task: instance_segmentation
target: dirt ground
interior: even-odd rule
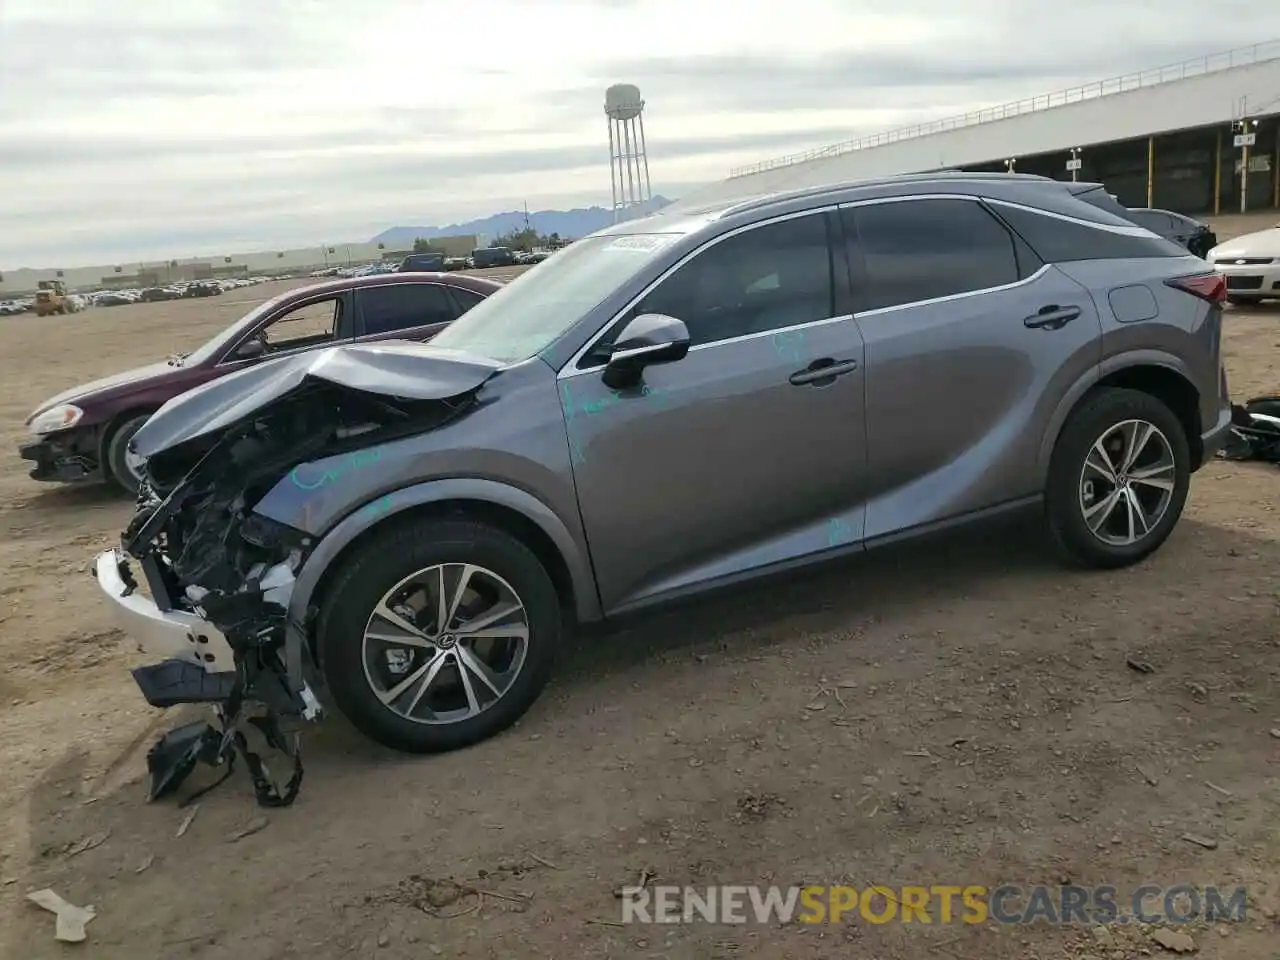
[[[1164,549],[1140,567],[1116,573],[1065,573],[1022,525],[903,548],[672,614],[576,645],[543,698],[513,731],[463,753],[410,759],[376,749],[334,717],[305,738],[308,773],[296,806],[268,813],[265,829],[235,841],[230,836],[260,815],[243,774],[207,796],[183,836],[184,809],[144,802],[144,749],[174,719],[144,705],[125,669],[137,661],[129,641],[112,628],[87,567],[95,551],[116,542],[131,505],[108,489],[56,488],[31,482],[15,453],[26,414],[43,398],[72,384],[195,345],[279,284],[203,300],[112,308],[39,322],[28,316],[0,321],[0,806],[0,957],[27,960],[59,956],[273,960],[296,957],[1032,958],[1117,960],[1163,953],[1144,927],[1116,928],[1108,940],[1079,927],[911,924],[621,926],[615,889],[647,874],[673,884],[1113,884],[1126,894],[1142,883],[1247,886],[1247,920],[1188,928],[1203,958],[1280,958],[1280,708],[1280,475],[1273,466],[1211,463],[1196,476],[1184,519]],[[1280,389],[1280,307],[1228,312],[1226,340],[1230,383],[1237,399]],[[44,886],[98,911],[81,946],[54,943],[52,917],[22,899]],[[1151,664],[1150,674],[1126,666],[1127,657]]]

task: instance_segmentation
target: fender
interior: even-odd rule
[[[513,510],[534,523],[551,539],[564,561],[573,585],[577,616],[581,622],[600,620],[602,615],[593,573],[588,559],[560,518],[543,502],[521,489],[499,482],[477,478],[453,478],[419,483],[384,495],[352,511],[323,535],[297,574],[289,603],[286,638],[291,681],[300,678],[301,654],[306,645],[305,621],[315,589],[326,571],[347,546],[364,531],[387,517],[418,506],[449,500],[483,501]]]
[[[1065,421],[1085,394],[1100,381],[1113,374],[1128,368],[1140,366],[1160,366],[1177,373],[1190,383],[1196,383],[1187,364],[1176,355],[1158,350],[1133,350],[1104,358],[1100,363],[1078,379],[1065,393],[1051,416],[1042,439],[1037,462],[1037,471],[1042,487],[1047,474],[1052,453]]]

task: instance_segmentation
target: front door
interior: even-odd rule
[[[714,241],[658,283],[604,335],[608,340],[634,315],[660,312],[683,320],[693,343],[684,360],[647,368],[641,386],[616,392],[603,385],[600,366],[561,371],[560,387],[578,497],[604,608],[611,612],[818,553],[847,549],[862,541],[866,463],[863,403],[863,344],[842,300],[829,232],[839,228],[833,216],[820,212],[750,227]]]
[[[1101,361],[1101,322],[1088,290],[1053,266],[1047,266],[976,199],[946,198],[882,202],[846,207],[842,212],[862,301],[857,321],[866,342],[866,405],[871,486],[868,492],[866,535],[869,539],[941,522],[1039,493],[1041,480],[1036,467],[1047,421],[1066,389]]]

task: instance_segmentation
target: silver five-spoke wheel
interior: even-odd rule
[[[373,692],[385,707],[404,719],[423,724],[451,724],[467,720],[491,708],[511,689],[525,663],[529,639],[529,618],[520,596],[502,577],[480,565],[465,563],[443,563],[424,568],[408,576],[387,591],[372,612],[364,629],[362,654],[365,676]]]
[[[1168,438],[1156,425],[1141,419],[1129,419],[1114,424],[1098,438],[1086,456],[1080,477],[1079,502],[1086,525],[1096,538],[1111,546],[1129,546],[1142,540],[1158,525],[1168,509],[1174,493],[1176,474],[1174,453]]]

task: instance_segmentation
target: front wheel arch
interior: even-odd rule
[[[353,551],[387,525],[404,523],[411,515],[464,516],[492,524],[524,542],[545,566],[567,611],[566,622],[589,622],[602,619],[600,604],[590,560],[577,548],[573,535],[553,511],[528,493],[493,481],[460,479],[431,482],[393,492],[362,505],[324,534],[298,574],[290,601],[287,634],[291,652],[291,675],[301,666],[294,657],[305,649],[315,654],[311,610]]]

